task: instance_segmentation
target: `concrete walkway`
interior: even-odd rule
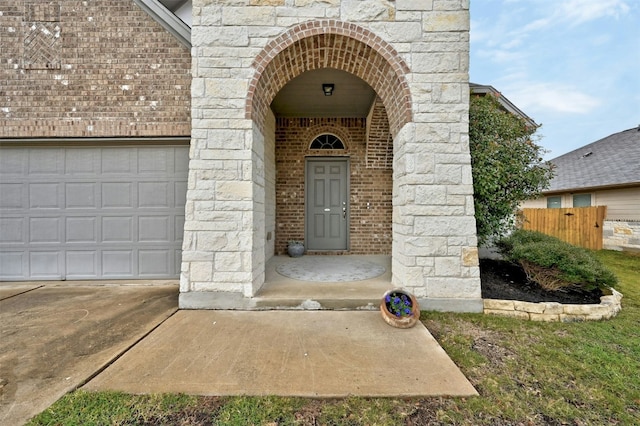
[[[206,395],[273,395],[315,397],[370,396],[430,396],[439,395],[462,396],[478,395],[473,387],[421,323],[410,329],[396,329],[386,324],[377,311],[179,311],[152,333],[84,387],[88,390],[116,390],[131,393],[179,392]]]

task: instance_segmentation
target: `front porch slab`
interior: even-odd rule
[[[292,309],[315,310],[377,310],[382,296],[392,287],[391,280],[391,257],[386,255],[356,255],[348,257],[355,260],[360,260],[381,266],[385,269],[384,273],[371,279],[344,282],[304,281],[293,279],[282,275],[277,272],[278,267],[287,262],[294,262],[298,259],[292,259],[287,256],[275,256],[267,262],[265,277],[265,283],[255,296],[251,298],[245,298],[241,294],[212,292],[201,292],[181,293],[180,298],[180,308],[185,309],[227,309],[250,310]],[[336,256],[325,256],[330,265],[330,259]],[[320,271],[315,271],[313,275],[318,276]],[[348,256],[337,256],[342,260]]]

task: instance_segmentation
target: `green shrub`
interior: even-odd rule
[[[556,240],[556,239],[545,234],[538,232],[533,231],[517,230],[509,236],[502,239],[498,241],[498,247],[503,254],[512,250],[514,245],[522,245],[532,243],[536,243],[545,241],[549,241],[551,239]]]
[[[559,290],[578,289],[586,291],[594,290],[598,288],[613,287],[617,282],[615,275],[609,270],[588,250],[571,245],[556,238],[538,232],[519,229],[509,236],[498,241],[497,247],[506,260],[519,264],[523,267],[529,279],[536,282],[544,288],[552,291]]]

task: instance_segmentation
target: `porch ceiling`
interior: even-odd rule
[[[306,72],[291,80],[276,96],[271,105],[274,115],[282,117],[324,117],[328,118],[343,117],[366,117],[376,96],[375,92],[366,82],[352,74],[344,71],[333,69],[320,69]],[[330,83],[335,85],[333,96],[324,96],[322,89],[322,83]]]

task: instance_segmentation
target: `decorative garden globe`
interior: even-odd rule
[[[408,328],[412,327],[418,322],[420,315],[419,306],[416,298],[410,293],[402,289],[397,288],[389,290],[385,293],[381,300],[380,307],[381,314],[386,323],[397,328]]]
[[[304,245],[302,242],[296,241],[291,241],[293,242],[289,242],[287,250],[289,255],[290,256],[295,258],[300,257],[304,254],[304,249],[305,251]]]

